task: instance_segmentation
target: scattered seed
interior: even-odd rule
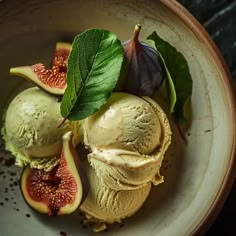
[[[68,234],[65,232],[61,231],[60,234],[62,236],[66,236]]]
[[[10,159],[6,159],[5,162],[5,166],[9,167],[13,165],[14,165],[15,161],[15,159],[13,158],[8,158]]]
[[[207,130],[204,131],[206,132],[211,132],[211,130],[209,129]]]

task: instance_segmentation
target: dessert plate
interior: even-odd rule
[[[172,144],[168,151],[161,171],[165,178],[165,182],[158,187],[152,189],[151,193],[141,210],[132,217],[108,228],[109,235],[160,235],[192,235],[204,232],[220,210],[233,182],[236,171],[235,159],[236,125],[235,99],[233,94],[230,75],[226,66],[218,50],[206,32],[193,16],[174,0],[163,0],[157,1],[145,0],[137,1],[111,0],[107,1],[79,0],[66,1],[62,0],[53,1],[41,0],[23,1],[0,1],[0,29],[1,33],[0,42],[1,53],[0,58],[1,63],[0,68],[1,73],[0,86],[0,111],[2,116],[7,104],[15,93],[22,88],[24,81],[9,75],[9,67],[45,62],[49,65],[54,51],[54,47],[57,41],[71,41],[75,35],[89,28],[103,28],[113,31],[123,41],[131,37],[134,25],[138,22],[142,24],[141,38],[145,39],[154,29],[164,39],[172,44],[184,55],[188,62],[193,80],[192,112],[191,123],[186,134],[187,143],[182,140],[172,123],[173,137]],[[28,207],[20,195],[19,185],[20,169],[14,166],[14,160],[11,155],[4,150],[4,145],[1,140],[0,167],[0,227],[2,236],[17,235],[33,235],[37,236],[48,235],[95,235],[90,227],[82,224],[83,217],[79,211],[71,215],[60,217],[52,217],[37,214]]]

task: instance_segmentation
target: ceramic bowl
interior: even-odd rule
[[[113,31],[122,40],[130,39],[135,23],[142,23],[141,38],[145,39],[154,29],[159,35],[178,49],[187,59],[193,80],[192,111],[191,125],[186,134],[187,143],[182,141],[173,125],[173,141],[165,159],[162,171],[165,177],[165,182],[158,187],[153,188],[152,192],[141,210],[135,215],[119,224],[109,227],[109,235],[156,235],[160,236],[177,235],[190,235],[203,233],[212,222],[222,206],[231,186],[236,172],[235,163],[235,101],[232,90],[231,79],[227,68],[218,50],[206,32],[193,16],[174,0],[162,0],[158,1],[144,0],[137,1],[111,0],[107,1],[79,0],[63,1],[34,0],[10,1],[0,1],[0,46],[1,50],[0,57],[0,110],[2,115],[14,92],[19,89],[24,81],[9,75],[9,67],[31,64],[38,62],[43,62],[49,65],[53,54],[55,43],[60,40],[72,40],[75,35],[89,28],[103,28]],[[0,227],[2,236],[27,235],[39,236],[44,235],[95,235],[90,228],[83,228],[80,224],[82,217],[79,212],[63,217],[51,217],[39,215],[31,210],[25,203],[21,196],[18,184],[20,169],[13,166],[12,157],[5,150],[1,142],[0,169]]]

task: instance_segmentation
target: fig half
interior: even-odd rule
[[[50,215],[58,215],[69,214],[75,211],[82,203],[85,199],[87,195],[88,191],[88,181],[86,176],[83,170],[78,156],[73,146],[72,141],[72,132],[68,131],[63,137],[63,144],[60,161],[58,165],[51,172],[46,172],[43,170],[36,169],[32,169],[27,166],[23,171],[21,178],[21,191],[24,198],[28,205],[38,212]]]
[[[71,49],[71,44],[63,42],[57,42],[51,69],[47,69],[44,64],[40,63],[35,64],[31,66],[27,66],[15,67],[10,69],[10,75],[17,75],[22,77],[32,82],[45,91],[55,95],[63,95],[66,87],[66,81],[67,65],[68,59]]]

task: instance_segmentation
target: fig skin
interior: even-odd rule
[[[51,94],[59,96],[63,95],[66,88],[66,78],[68,58],[71,50],[71,44],[63,42],[57,42],[52,63],[52,69],[46,69],[45,64],[39,63],[29,66],[23,66],[10,68],[10,74],[19,76],[24,78],[32,82],[39,87],[45,91]]]
[[[23,170],[20,181],[21,191],[25,201],[31,208],[40,213],[51,215],[58,215],[69,214],[75,211],[83,202],[86,198],[89,189],[88,180],[82,167],[78,156],[72,143],[72,132],[68,131],[63,137],[63,145],[61,157],[59,164],[51,172],[45,172],[44,170],[32,169],[28,166]]]
[[[136,24],[134,31],[133,38],[123,43],[125,58],[123,68],[123,72],[117,86],[117,91],[121,91],[133,94],[137,96],[152,96],[155,89],[158,89],[161,85],[164,79],[165,74],[164,66],[160,57],[157,51],[145,42],[139,42],[139,35],[141,28],[141,24]]]

